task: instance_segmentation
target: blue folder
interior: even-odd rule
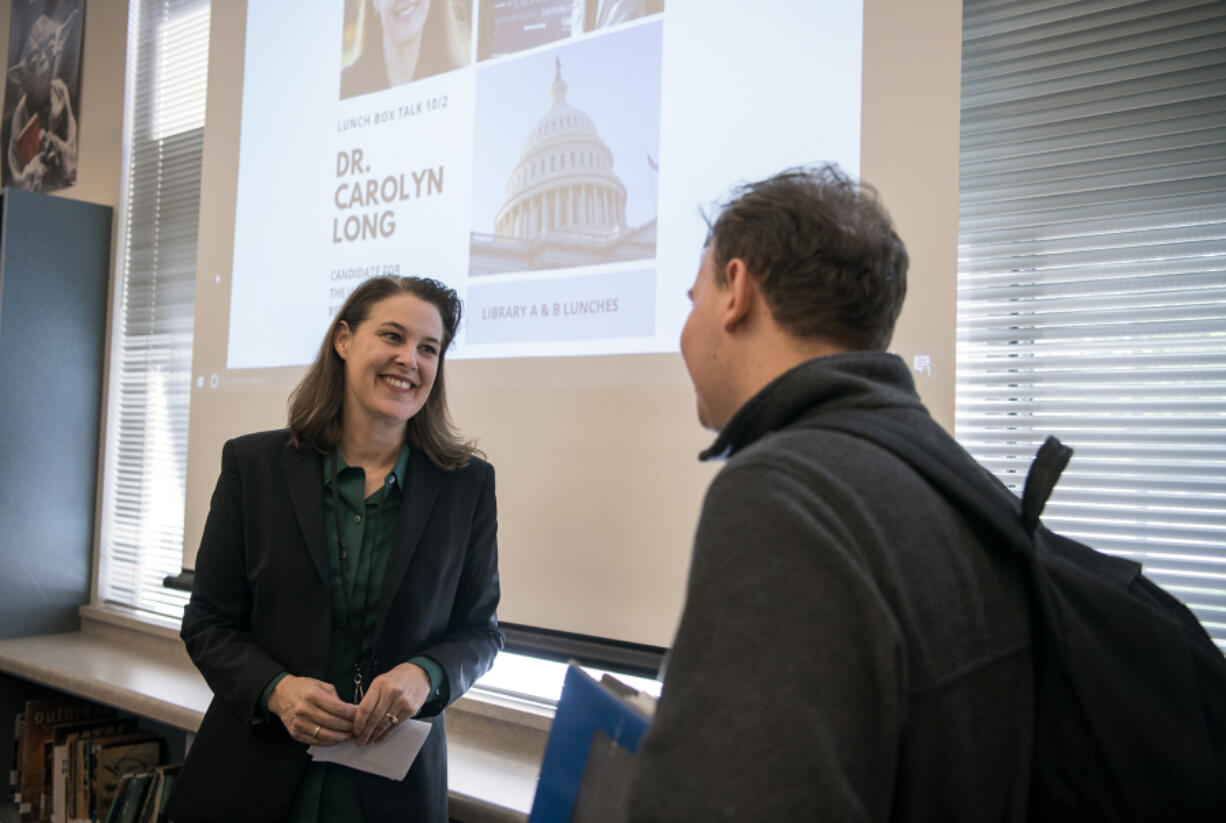
[[[571,823],[621,820],[625,818],[635,755],[642,737],[649,724],[648,717],[608,686],[597,681],[573,663],[568,670],[550,733],[529,821],[533,823]]]

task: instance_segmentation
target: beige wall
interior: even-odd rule
[[[935,0],[919,3],[902,0],[866,0],[862,121],[862,178],[877,187],[911,256],[907,296],[892,347],[910,364],[918,354],[931,358],[931,375],[912,371],[923,399],[937,421],[953,434],[954,423],[958,184],[960,106],[961,0]]]

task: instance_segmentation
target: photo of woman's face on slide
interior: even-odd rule
[[[421,35],[426,20],[430,10],[431,0],[373,0],[373,4],[387,36],[399,45],[403,45]]]
[[[470,63],[472,0],[346,0],[342,31],[340,99],[381,91],[464,67]]]

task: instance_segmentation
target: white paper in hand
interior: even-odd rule
[[[431,729],[431,725],[423,721],[408,719],[392,730],[382,742],[359,748],[352,740],[326,747],[313,746],[308,749],[308,754],[318,762],[333,762],[390,779],[399,781],[403,779],[422,746]]]

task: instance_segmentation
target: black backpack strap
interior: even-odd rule
[[[1066,467],[1073,453],[1072,449],[1063,445],[1055,436],[1049,436],[1038,451],[1028,473],[1022,498],[1022,513],[1023,525],[1028,534],[1033,534],[1038,524],[1039,517],[1059,478]]]

